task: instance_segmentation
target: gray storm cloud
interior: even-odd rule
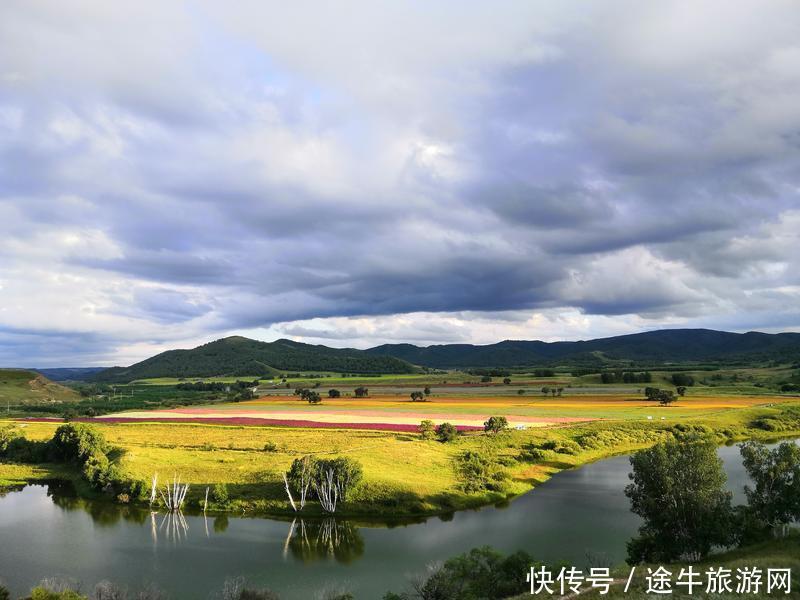
[[[492,336],[585,338],[637,327],[716,324],[731,329],[799,329],[800,193],[800,14],[794,2],[611,2],[565,3],[505,2],[484,5],[354,2],[345,9],[301,3],[140,3],[122,8],[101,2],[10,2],[0,5],[0,356],[5,364],[105,363],[142,357],[155,349],[243,330],[360,345],[403,337],[416,342],[485,341]]]

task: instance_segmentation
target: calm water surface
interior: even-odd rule
[[[572,564],[618,564],[625,559],[625,542],[635,533],[640,519],[631,513],[623,491],[630,468],[628,457],[615,457],[560,474],[504,508],[489,507],[478,511],[458,512],[448,519],[432,518],[423,523],[387,527],[363,526],[344,520],[292,522],[251,518],[184,516],[185,523],[160,514],[79,500],[53,486],[31,485],[0,498],[0,576],[16,595],[25,593],[45,576],[65,575],[82,582],[85,591],[104,578],[134,588],[153,581],[176,599],[206,598],[221,588],[226,577],[243,576],[253,585],[269,587],[288,600],[311,600],[327,588],[343,586],[361,600],[379,599],[387,590],[404,590],[410,575],[423,572],[428,565],[485,544],[507,552],[522,549],[545,561],[565,560]],[[747,480],[735,446],[719,449],[737,502],[743,501],[742,489]]]

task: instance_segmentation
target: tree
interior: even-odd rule
[[[506,416],[491,416],[488,420],[484,422],[484,431],[487,433],[497,434],[508,429],[509,425]]]
[[[676,400],[675,394],[670,390],[661,390],[659,396],[659,403],[663,406],[667,406]]]
[[[313,390],[304,389],[301,395],[302,399],[306,400],[310,404],[319,404],[321,401],[321,397],[319,393]]]
[[[423,390],[424,393],[426,397],[430,395],[431,395],[431,389],[429,386],[425,386]]]
[[[800,446],[790,442],[785,442],[771,450],[761,443],[747,442],[739,446],[745,468],[755,487],[745,486],[749,512],[759,520],[770,527],[782,526],[800,519]]]
[[[444,442],[450,442],[456,439],[458,435],[457,428],[453,425],[447,422],[438,425],[436,429],[436,434],[439,441]]]
[[[422,438],[426,440],[430,440],[434,438],[436,434],[434,422],[430,420],[424,420],[419,424],[418,430]]]
[[[687,390],[686,386],[678,386],[676,389],[677,394],[682,397],[685,396]]]
[[[549,386],[545,386],[541,388],[541,390],[542,394],[546,396],[550,393],[550,388]]]
[[[339,390],[335,389],[329,389],[328,392],[329,398],[338,398],[341,396],[341,392]]]
[[[509,377],[505,377],[503,380],[503,382],[505,385],[509,385],[511,384],[511,380]]]
[[[488,375],[485,375],[481,377],[481,382],[483,383],[487,383],[492,382],[492,377]]]
[[[695,382],[694,378],[690,375],[683,373],[673,373],[671,376],[672,383],[676,386],[693,386]]]
[[[564,389],[563,387],[558,387],[557,390],[557,394],[560,398],[561,397]]]
[[[672,562],[683,559],[694,560],[707,556],[712,548],[729,546],[733,539],[731,493],[725,490],[726,476],[712,440],[686,439],[661,443],[651,448],[637,452],[630,459],[633,471],[629,476],[633,482],[625,488],[625,495],[630,499],[632,511],[645,520],[639,531],[639,536],[628,542],[628,563],[633,564],[644,562]]]
[[[415,392],[411,392],[410,397],[412,402],[421,402],[425,401],[425,396],[423,392],[417,391],[413,391]]]
[[[361,386],[356,388],[355,387],[354,393],[357,398],[361,398],[369,396],[368,395],[368,388]]]
[[[517,390],[517,394],[519,395],[523,395],[525,392],[525,390],[521,388]]]

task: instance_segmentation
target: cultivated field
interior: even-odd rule
[[[548,427],[599,420],[656,420],[675,421],[680,419],[710,416],[722,411],[779,403],[780,398],[759,396],[692,396],[683,398],[666,408],[633,394],[577,395],[551,398],[507,396],[467,395],[462,391],[461,395],[433,395],[426,402],[415,402],[398,395],[376,395],[366,398],[325,398],[319,405],[311,405],[295,396],[266,396],[256,400],[161,410],[120,412],[102,416],[97,419],[124,422],[131,420],[154,422],[189,422],[226,424],[273,425],[304,427],[326,427],[399,431],[415,431],[422,420],[431,420],[436,423],[449,422],[464,430],[482,429],[485,420],[494,415],[506,416],[512,429]]]

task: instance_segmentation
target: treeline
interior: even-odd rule
[[[238,380],[232,383],[199,381],[197,382],[186,382],[177,384],[174,388],[184,391],[200,391],[223,392],[248,390],[258,386],[260,380],[257,379],[252,381],[246,381]]]
[[[651,383],[653,379],[652,375],[649,371],[639,372],[617,370],[615,371],[606,371],[601,373],[601,381],[603,384],[624,383]]]

